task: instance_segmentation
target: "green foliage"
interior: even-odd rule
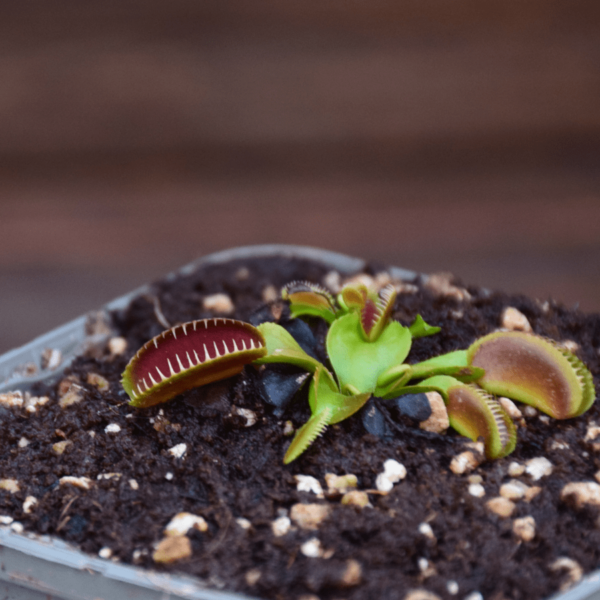
[[[406,393],[438,391],[445,401],[451,426],[461,434],[473,440],[483,439],[487,458],[494,459],[508,455],[516,446],[516,429],[511,419],[491,393],[502,393],[534,406],[556,418],[571,418],[588,409],[595,399],[590,371],[574,356],[563,349],[557,350],[552,342],[534,334],[497,333],[477,341],[469,349],[451,352],[413,365],[405,364],[413,339],[436,334],[441,328],[428,325],[419,314],[408,328],[391,318],[396,293],[389,285],[378,294],[360,284],[346,286],[337,297],[337,305],[328,297],[326,318],[330,326],[325,344],[334,374],[322,365],[316,367],[313,361],[307,369],[314,373],[309,396],[311,418],[297,433],[283,460],[288,463],[300,456],[327,427],[352,415],[373,395],[387,400]],[[268,355],[256,362],[285,362],[301,366],[297,355],[279,342],[283,328],[274,324],[258,327],[266,340]],[[291,303],[292,314],[317,314],[303,310],[307,306],[324,305],[321,289],[315,289],[312,300],[309,284],[304,284],[301,308],[296,309],[291,294],[283,294]],[[525,368],[515,369],[515,364],[523,364],[522,354],[532,353],[532,348],[537,356]]]
[[[332,371],[305,352],[290,334],[277,323],[264,323],[255,328],[248,324],[226,319],[199,321],[173,328],[147,343],[130,362],[124,374],[123,383],[135,406],[149,406],[169,399],[185,389],[227,377],[241,370],[245,364],[287,363],[301,368],[313,374],[309,390],[310,418],[297,432],[284,457],[285,464],[297,459],[327,427],[348,418],[362,407],[372,395],[387,400],[406,393],[438,391],[445,401],[451,426],[461,434],[473,440],[483,439],[488,459],[504,457],[515,449],[516,429],[511,419],[492,394],[502,394],[532,405],[555,418],[571,418],[588,410],[596,398],[592,376],[583,363],[573,354],[540,336],[516,332],[497,332],[479,339],[467,349],[452,352],[414,364],[405,364],[413,339],[436,334],[441,328],[427,324],[419,314],[408,328],[391,318],[397,293],[391,285],[377,293],[361,284],[345,286],[335,300],[323,287],[305,282],[293,282],[282,289],[282,297],[289,301],[292,316],[321,317],[330,325],[326,339],[326,347]],[[194,349],[199,343],[205,349],[199,358]],[[156,384],[151,373],[159,373],[162,379]],[[179,365],[173,368],[169,356]]]

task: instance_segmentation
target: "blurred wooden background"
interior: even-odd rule
[[[236,245],[276,242],[314,245],[422,271],[451,270],[468,282],[562,300],[594,312],[600,310],[600,8],[598,0],[395,0],[203,1],[109,0],[90,2],[22,0],[0,6],[0,353],[203,254]]]

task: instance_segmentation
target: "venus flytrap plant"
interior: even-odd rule
[[[282,297],[290,302],[290,311],[293,317],[307,316],[324,318],[330,326],[325,340],[332,371],[305,352],[291,335],[279,324],[267,322],[256,327],[229,319],[212,319],[179,325],[150,340],[134,357],[123,374],[123,385],[135,406],[148,406],[168,400],[185,390],[236,374],[247,364],[285,363],[297,366],[313,374],[309,391],[310,418],[297,432],[284,457],[285,464],[295,460],[330,425],[340,422],[356,412],[373,396],[387,400],[403,394],[436,390],[444,397],[451,427],[472,440],[483,438],[487,459],[500,458],[512,452],[516,443],[516,429],[511,419],[492,394],[501,394],[531,405],[555,418],[562,419],[574,417],[586,411],[596,398],[591,373],[578,358],[549,340],[536,335],[517,332],[498,332],[482,337],[465,350],[454,351],[416,364],[405,364],[413,339],[438,333],[439,328],[428,325],[419,314],[408,328],[391,318],[397,292],[390,284],[377,293],[361,284],[345,286],[336,298],[320,286],[305,282],[293,282],[282,289]]]

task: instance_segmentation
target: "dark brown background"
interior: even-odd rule
[[[34,336],[205,253],[242,244],[275,242],[315,245],[423,271],[452,270],[467,281],[546,298],[550,295],[588,310],[600,310],[600,5],[597,1],[505,0],[298,0],[121,1],[85,2],[23,0],[0,7],[0,352],[25,342]]]

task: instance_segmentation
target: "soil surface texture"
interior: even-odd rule
[[[201,267],[196,272],[155,283],[150,294],[135,299],[126,310],[111,314],[114,339],[76,359],[58,385],[39,384],[33,395],[50,399],[44,404],[0,408],[0,513],[22,523],[27,531],[61,537],[86,552],[149,568],[191,574],[217,589],[225,589],[264,599],[361,600],[542,600],[569,586],[600,565],[600,496],[583,501],[562,491],[569,482],[589,482],[592,492],[600,476],[600,408],[597,402],[583,416],[560,422],[519,404],[517,449],[505,459],[484,462],[474,444],[451,429],[437,434],[419,427],[430,411],[401,410],[394,402],[371,401],[361,412],[325,431],[298,460],[286,466],[281,462],[294,430],[309,418],[306,384],[291,398],[278,398],[269,381],[303,382],[301,370],[247,366],[241,375],[181,394],[170,402],[142,410],[130,407],[119,378],[136,349],[171,325],[219,315],[253,322],[276,320],[288,327],[325,363],[325,322],[306,318],[307,328],[290,322],[288,306],[274,297],[283,284],[299,279],[327,285],[340,279],[327,268],[310,261],[268,258]],[[505,307],[518,309],[537,333],[570,345],[593,373],[597,392],[600,380],[600,315],[587,315],[554,302],[488,292],[440,278],[437,286],[405,281],[397,300],[393,317],[408,326],[418,314],[442,332],[414,341],[408,363],[464,347],[500,326]],[[355,474],[358,501],[368,499],[368,505],[342,504],[340,491],[329,491],[325,474]],[[386,494],[377,490],[377,479],[389,458],[404,466],[407,474]],[[195,526],[166,542],[165,527],[182,511],[200,517]],[[208,307],[213,294],[227,294],[234,311],[223,315]],[[462,474],[451,468],[453,458],[466,451],[475,462]],[[384,265],[369,265],[365,272],[381,283],[386,281]],[[158,562],[157,547],[174,562]]]

